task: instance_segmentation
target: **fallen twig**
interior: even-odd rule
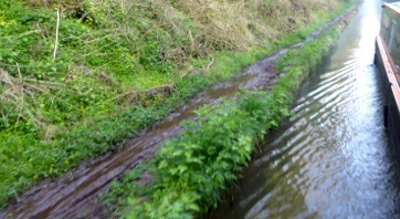
[[[59,0],[58,4],[57,13],[56,30],[56,36],[54,49],[53,56],[53,62],[54,62],[56,58],[57,48],[58,48],[59,28],[61,16],[60,14],[61,8],[61,0]]]

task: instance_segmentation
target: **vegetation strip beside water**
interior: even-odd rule
[[[203,5],[189,5],[199,3],[184,1],[158,1],[152,0],[128,2],[91,0],[83,1],[72,0],[64,1],[39,0],[35,1],[0,0],[0,176],[0,206],[4,206],[11,196],[18,200],[18,194],[41,178],[59,176],[89,157],[101,153],[131,137],[145,127],[154,123],[184,103],[187,98],[217,81],[228,79],[236,72],[253,63],[264,56],[305,38],[311,31],[336,15],[327,11],[348,6],[344,2],[337,3],[333,0],[321,2],[316,0],[300,3],[288,1],[252,1],[229,3],[198,1]]]
[[[275,65],[278,72],[283,72],[277,82],[271,88],[271,92],[267,93],[259,90],[251,91],[245,90],[237,95],[237,100],[223,100],[221,104],[212,106],[206,105],[195,111],[199,119],[195,121],[186,121],[182,124],[185,130],[179,138],[172,139],[162,144],[159,151],[152,160],[137,167],[119,181],[115,181],[103,197],[107,206],[111,206],[114,210],[114,214],[122,215],[128,218],[190,218],[204,214],[212,207],[218,204],[223,193],[229,190],[237,178],[237,174],[249,161],[255,145],[261,141],[268,131],[277,127],[284,116],[290,116],[289,107],[296,90],[307,76],[311,68],[315,67],[322,58],[328,53],[345,24],[339,24],[323,33],[314,41],[310,42],[298,49],[293,49],[276,61]]]

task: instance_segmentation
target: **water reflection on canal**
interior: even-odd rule
[[[219,218],[400,218],[400,205],[399,178],[388,144],[388,140],[383,127],[381,104],[376,70],[373,64],[374,40],[379,31],[379,24],[382,2],[378,0],[364,0],[358,13],[345,30],[338,41],[338,45],[333,53],[317,71],[312,74],[299,92],[292,108],[295,116],[286,120],[280,129],[268,137],[265,147],[244,171],[231,201],[226,201],[212,213],[212,217]]]

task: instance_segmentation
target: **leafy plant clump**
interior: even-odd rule
[[[114,181],[104,197],[106,205],[113,206],[116,212],[127,218],[191,218],[205,213],[209,208],[218,204],[222,193],[228,191],[237,178],[237,174],[249,161],[255,145],[272,129],[278,127],[282,118],[289,115],[289,105],[293,99],[294,92],[306,77],[309,69],[317,64],[323,56],[327,54],[339,32],[340,28],[335,28],[323,33],[320,38],[307,44],[300,49],[292,50],[277,61],[278,69],[285,67],[290,67],[287,73],[283,74],[268,94],[263,91],[245,91],[237,95],[236,101],[225,100],[220,104],[212,106],[206,105],[195,111],[198,117],[197,121],[186,121],[182,124],[185,130],[180,137],[168,141],[161,145],[159,151],[153,159],[130,172],[120,181]],[[139,182],[144,175],[151,176],[152,181],[145,184]]]

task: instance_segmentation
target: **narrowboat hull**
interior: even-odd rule
[[[390,145],[392,145],[395,156],[398,161],[398,164],[400,164],[400,90],[399,85],[396,78],[396,70],[393,69],[393,61],[388,51],[387,46],[382,36],[378,36],[376,40],[376,48],[375,59],[374,61],[378,70],[380,87],[381,87],[383,102],[383,120],[384,125],[388,130],[389,137],[390,141]]]

